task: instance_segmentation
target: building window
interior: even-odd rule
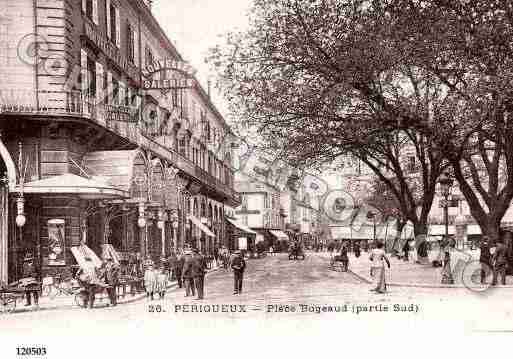
[[[114,5],[110,4],[110,19],[108,20],[110,24],[110,36],[111,40],[117,44],[118,34],[118,30],[117,26],[118,22],[118,11],[117,9]]]
[[[87,60],[87,71],[89,75],[88,94],[92,97],[96,97],[97,92],[96,83],[96,62],[88,57]]]
[[[112,81],[112,104],[117,105],[119,104],[119,86],[120,88],[119,82],[117,79],[113,78]]]
[[[135,63],[135,39],[134,32],[132,27],[128,22],[127,27],[127,53],[128,59],[131,63]]]
[[[266,193],[264,195],[264,208],[267,209],[269,208],[269,195],[270,194]]]
[[[154,61],[154,57],[152,52],[150,48],[148,47],[146,47],[145,50],[145,62],[146,66],[151,65]]]
[[[185,157],[187,157],[187,142],[185,138],[183,138],[179,140],[179,153]]]

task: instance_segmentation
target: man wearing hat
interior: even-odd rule
[[[246,265],[245,261],[240,250],[235,251],[236,255],[231,264],[231,268],[233,269],[234,275],[234,295],[239,294],[242,292],[242,288],[243,276]]]
[[[486,235],[482,239],[480,246],[480,259],[479,259],[481,267],[480,274],[481,284],[485,284],[486,278],[486,277],[491,270],[491,255],[490,248],[488,243],[489,239]]]
[[[202,300],[204,297],[204,280],[206,269],[206,261],[204,256],[200,254],[199,249],[194,249],[194,252],[192,266],[192,271],[194,279],[194,283],[198,295],[197,299]]]
[[[189,295],[195,296],[194,280],[193,269],[193,264],[194,260],[192,256],[192,252],[189,250],[184,250],[184,261],[182,273],[182,280],[185,287],[186,297],[191,296]]]
[[[117,306],[117,296],[116,289],[119,282],[119,268],[113,260],[111,256],[106,257],[105,272],[105,281],[108,286],[106,289],[112,306]]]
[[[25,256],[23,266],[23,277],[20,282],[25,286],[26,292],[26,302],[25,306],[31,306],[32,304],[31,297],[33,297],[35,306],[38,307],[39,292],[39,288],[38,284],[36,280],[37,275],[37,271],[35,265],[33,261],[33,257],[31,253],[27,253]]]

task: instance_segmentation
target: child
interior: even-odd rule
[[[163,266],[162,266],[159,271],[156,278],[156,292],[159,294],[159,298],[162,299],[164,298],[166,290],[168,275],[168,274],[165,267]]]
[[[144,276],[144,284],[147,295],[151,300],[154,300],[154,294],[156,290],[157,278],[157,274],[153,267],[153,265],[150,261],[147,265]]]

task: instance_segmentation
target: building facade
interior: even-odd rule
[[[0,11],[0,170],[2,178],[0,193],[0,280],[6,282],[18,279],[24,255],[35,255],[42,276],[74,267],[84,259],[77,249],[83,243],[100,257],[113,250],[123,255],[149,257],[155,260],[186,244],[208,252],[225,241],[225,206],[237,207],[241,201],[234,189],[234,175],[231,161],[234,136],[224,119],[194,76],[194,72],[183,59],[152,15],[150,0],[5,0]]]
[[[235,187],[241,198],[241,205],[235,209],[235,217],[237,222],[243,226],[247,227],[256,232],[254,245],[259,242],[265,242],[266,246],[274,245],[277,240],[289,240],[284,231],[284,215],[280,203],[280,189],[256,178],[239,173],[238,172]]]

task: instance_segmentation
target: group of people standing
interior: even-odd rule
[[[513,233],[506,231],[501,234],[501,238],[499,240],[493,247],[488,236],[484,236],[480,246],[480,261],[481,265],[480,278],[481,284],[486,284],[486,278],[492,271],[492,285],[497,285],[499,278],[502,285],[506,285],[506,278],[507,270],[509,269],[513,270],[513,268],[509,268],[511,263],[513,262],[513,252],[512,248],[513,242]]]

